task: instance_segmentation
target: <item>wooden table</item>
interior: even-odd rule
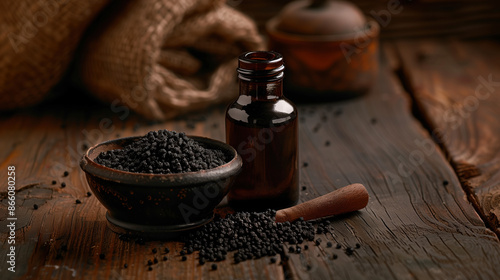
[[[342,249],[309,243],[309,250],[290,255],[290,259],[282,264],[272,264],[268,257],[236,264],[229,259],[218,263],[218,269],[214,271],[207,265],[199,266],[196,253],[183,262],[178,256],[183,244],[172,241],[150,241],[144,245],[120,240],[106,225],[105,210],[93,195],[88,197],[89,188],[78,165],[81,154],[87,147],[103,140],[132,135],[142,135],[151,130],[168,129],[224,140],[224,106],[217,106],[202,112],[162,123],[149,122],[133,114],[115,113],[107,106],[68,90],[65,97],[38,108],[0,115],[0,180],[1,184],[0,225],[1,246],[0,269],[2,279],[283,279],[500,279],[500,244],[499,235],[500,195],[500,43],[493,41],[454,41],[420,40],[416,41],[386,41],[381,46],[381,67],[376,86],[364,97],[348,101],[317,104],[300,104],[300,184],[308,187],[300,193],[303,202],[351,183],[363,183],[370,193],[370,201],[365,209],[352,214],[331,218],[332,229],[320,238],[345,246],[362,245],[349,256]],[[9,166],[15,166],[16,178],[15,273],[8,271],[8,211],[7,174]],[[156,257],[161,261],[148,271],[147,261]],[[167,261],[162,261],[161,249],[170,247]],[[153,247],[160,251],[154,255]]]

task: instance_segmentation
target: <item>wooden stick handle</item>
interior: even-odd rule
[[[305,220],[309,220],[346,213],[362,209],[367,205],[369,197],[368,193],[365,187],[361,184],[356,183],[341,188],[324,195],[303,203],[284,209],[277,211],[276,218],[276,222],[280,222],[293,221],[301,217]]]

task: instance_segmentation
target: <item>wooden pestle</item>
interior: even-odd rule
[[[278,210],[276,214],[276,222],[280,222],[293,221],[301,217],[305,220],[309,220],[346,213],[362,209],[367,205],[369,197],[367,190],[362,184],[356,183],[341,188],[324,195],[300,204],[284,209]]]

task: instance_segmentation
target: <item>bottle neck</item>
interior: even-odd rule
[[[283,92],[283,87],[282,83],[283,79],[279,79],[271,82],[255,82],[240,80],[239,85],[239,89],[240,95],[250,96],[254,100],[273,100],[281,98],[283,95],[282,90]]]

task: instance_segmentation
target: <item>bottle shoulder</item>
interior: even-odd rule
[[[266,126],[278,125],[290,122],[296,119],[298,113],[294,104],[287,99],[282,97],[283,98],[264,100],[253,100],[247,96],[239,96],[238,99],[228,106],[225,117],[232,121],[251,125]]]

